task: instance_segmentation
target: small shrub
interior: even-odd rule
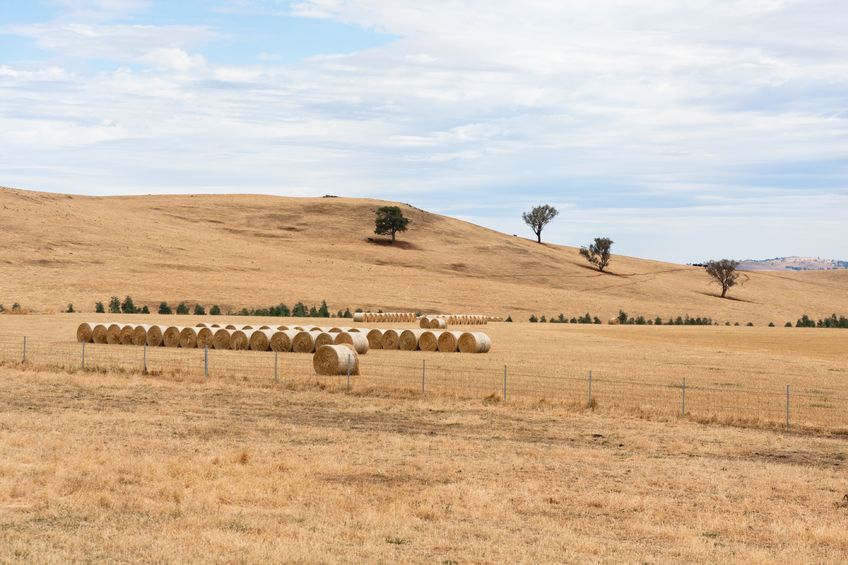
[[[170,307],[167,303],[168,302],[161,302],[159,306],[158,313],[158,314],[163,315],[169,315],[173,313],[171,308]]]
[[[146,305],[144,305],[141,310],[140,313],[143,314],[149,314],[150,312],[149,307]]]
[[[213,305],[210,310],[210,315],[216,316],[221,315],[221,311],[220,306],[216,305]]]
[[[105,313],[105,308],[103,303],[101,302],[96,302],[95,307],[95,312],[98,313]]]
[[[775,327],[775,324],[772,322],[771,321],[768,325],[768,327]]]
[[[200,304],[196,304],[194,307],[194,315],[203,316],[206,314],[205,307]]]
[[[74,313],[75,311],[72,303],[69,303],[66,310],[66,313]]]
[[[542,315],[539,320],[541,324],[542,323],[546,323],[547,320],[546,319],[545,315]]]
[[[183,302],[181,302],[177,307],[175,312],[179,315],[188,315],[189,313],[189,309],[187,305]]]
[[[505,320],[505,322],[512,323],[513,323],[513,318],[512,320],[511,315],[509,315]]]
[[[113,296],[110,300],[109,305],[109,312],[114,314],[121,313],[121,304],[120,300],[117,296]]]
[[[537,323],[539,321],[535,314],[531,314],[530,319],[529,317],[529,322],[533,323]]]
[[[749,322],[745,325],[748,327],[752,327],[754,326],[753,322]]]
[[[792,323],[791,321],[787,321],[784,325],[785,328],[789,328],[793,327]]]

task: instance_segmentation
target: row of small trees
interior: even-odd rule
[[[227,312],[232,315],[286,317],[326,317],[352,318],[353,315],[349,309],[331,315],[326,301],[322,301],[320,306],[307,306],[301,302],[296,303],[291,310],[286,304],[280,304],[266,308],[249,309],[244,308],[236,312]],[[131,296],[126,296],[122,302],[118,297],[113,296],[108,303],[108,312],[115,314],[150,314],[149,306],[136,307]],[[181,302],[173,309],[168,303],[163,301],[159,305],[157,313],[161,315],[191,315],[203,316],[207,314],[206,306],[199,304],[194,304],[191,308],[186,302]],[[221,315],[222,311],[219,305],[212,305],[209,309],[208,314],[214,316]],[[94,309],[98,313],[107,313],[107,306],[102,302],[97,302]],[[69,312],[73,312],[72,305],[69,305]]]

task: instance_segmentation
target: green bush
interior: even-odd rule
[[[96,302],[95,307],[95,312],[98,313],[105,313],[105,308],[103,303],[101,302]]]
[[[204,316],[206,313],[204,306],[198,303],[199,304],[195,304],[193,314],[199,316]]]
[[[171,308],[170,307],[167,303],[168,302],[161,302],[159,306],[158,313],[158,314],[163,315],[169,315],[173,313]]]
[[[221,315],[221,310],[219,305],[213,305],[210,310],[210,315],[216,316]]]
[[[530,319],[529,317],[529,322],[533,323],[537,323],[539,321],[535,314],[531,314]]]
[[[74,313],[75,311],[72,303],[69,303],[66,310],[66,313]]]
[[[140,313],[143,314],[149,314],[150,312],[150,311],[147,305],[144,305],[142,308]]]
[[[133,314],[138,313],[138,309],[135,306],[133,300],[131,296],[127,295],[124,300],[120,307],[122,312],[125,314]]]
[[[117,296],[113,296],[110,300],[109,305],[109,312],[114,314],[121,313],[121,304],[120,300]]]
[[[505,322],[512,323],[513,323],[513,318],[512,320],[511,315],[507,315],[509,316],[505,319]]]
[[[187,305],[183,302],[181,302],[177,307],[175,312],[179,315],[188,315],[189,313],[189,309]]]

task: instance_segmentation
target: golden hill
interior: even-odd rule
[[[327,301],[332,310],[353,308],[501,314],[524,320],[531,313],[579,315],[588,312],[607,320],[620,310],[650,316],[703,315],[722,321],[781,324],[804,313],[817,316],[848,312],[848,271],[753,273],[744,287],[732,290],[732,300],[721,300],[701,268],[616,256],[607,275],[589,269],[573,247],[546,245],[489,230],[469,223],[403,206],[413,225],[395,247],[371,242],[374,207],[385,203],[366,199],[198,195],[121,197],[86,197],[3,189],[0,193],[0,244],[3,250],[0,301],[8,308],[13,301],[35,311],[61,310],[69,303],[90,312],[97,300],[106,302],[111,295],[132,295],[137,304],[157,305],[159,301],[220,304],[223,309]]]

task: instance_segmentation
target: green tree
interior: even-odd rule
[[[105,313],[105,308],[103,303],[101,302],[96,302],[95,307],[96,314],[97,313]]]
[[[185,302],[181,302],[177,307],[175,312],[179,315],[188,315],[189,313],[189,309]]]
[[[146,305],[144,305],[141,310],[140,313],[143,314],[149,314],[150,312],[149,307]]]
[[[110,298],[109,307],[109,313],[121,313],[121,303],[119,298],[115,296]]]
[[[194,315],[202,316],[206,314],[205,308],[200,304],[199,303],[194,306]]]
[[[216,316],[221,315],[221,310],[219,305],[213,305],[210,310],[210,315]]]
[[[610,239],[605,237],[595,238],[593,243],[586,247],[580,248],[580,255],[587,259],[588,262],[596,267],[600,272],[604,272],[611,259],[611,247],[614,242]]]
[[[400,208],[396,206],[385,206],[377,209],[375,219],[375,234],[382,235],[391,235],[393,244],[396,241],[396,232],[403,232],[407,231],[410,220],[404,217]]]
[[[523,212],[522,217],[523,221],[531,228],[537,237],[537,242],[541,243],[541,236],[543,229],[559,214],[558,210],[554,207],[547,204],[533,207],[529,212]]]
[[[138,312],[138,311],[134,304],[133,299],[128,294],[121,305],[121,311],[125,314],[134,314]]]
[[[330,313],[326,301],[322,301],[320,308],[318,310],[318,317],[326,317],[326,318],[330,317]]]
[[[161,302],[159,306],[158,313],[161,315],[169,315],[173,313],[171,308],[170,307],[167,303],[168,302]]]
[[[299,302],[294,305],[292,312],[292,317],[305,317],[308,315],[308,311],[306,307],[302,302]]]
[[[735,286],[743,284],[747,280],[747,276],[738,272],[739,261],[726,259],[720,260],[712,260],[706,263],[705,269],[707,273],[722,289],[721,297],[725,298],[729,289]]]

